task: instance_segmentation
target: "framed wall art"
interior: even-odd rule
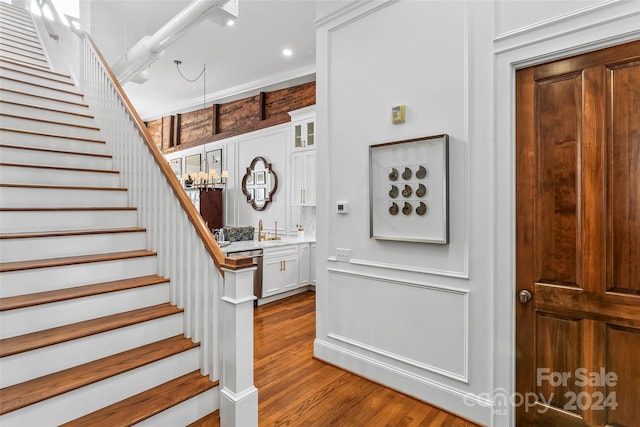
[[[222,174],[223,167],[222,166],[222,149],[217,149],[210,151],[206,152],[206,160],[208,168],[207,172],[215,171],[219,178]]]
[[[185,172],[190,175],[200,171],[201,169],[201,154],[196,154],[189,156],[185,157],[185,167],[186,171]]]
[[[441,244],[449,244],[448,197],[448,135],[444,134],[374,145],[369,147],[370,161],[369,169],[370,193],[370,237],[374,239]]]
[[[182,173],[182,159],[181,157],[179,158],[173,159],[169,161],[170,166],[176,176],[181,177]]]

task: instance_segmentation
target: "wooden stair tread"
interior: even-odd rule
[[[0,298],[0,311],[5,311],[44,304],[102,294],[168,282],[169,279],[156,275],[149,275],[100,283],[53,290],[10,297]],[[0,347],[0,353],[5,349]]]
[[[66,150],[62,150],[46,148],[34,147],[17,145],[0,143],[0,147],[5,148],[24,150],[43,152],[58,154],[71,155],[83,156],[92,157],[97,157],[109,159],[113,159],[111,155],[105,154],[87,153],[70,151]]]
[[[0,79],[11,81],[24,84],[31,86],[38,87],[68,94],[75,96],[81,97],[85,96],[81,93],[77,92],[68,90],[56,88],[44,85],[31,82],[0,75]],[[4,50],[0,48],[0,52]],[[24,56],[17,54],[15,55]],[[31,58],[37,60],[39,59]]]
[[[0,183],[0,187],[15,188],[29,188],[33,189],[37,188],[48,189],[56,189],[79,190],[107,191],[127,191],[127,188],[117,187],[104,187],[82,186],[58,185],[27,184]]]
[[[4,272],[24,270],[40,268],[55,267],[88,263],[109,261],[150,256],[156,256],[155,252],[144,250],[129,251],[89,255],[56,258],[37,260],[23,261],[0,263],[0,272]]]
[[[14,163],[10,163],[0,162],[0,166],[7,167],[21,167],[39,169],[46,169],[66,171],[87,172],[98,173],[115,174],[119,174],[119,171],[111,169],[102,169],[80,168],[64,166],[55,166],[35,164]]]
[[[0,87],[0,91],[3,91],[12,93],[27,97],[37,98],[49,101],[57,102],[63,104],[67,104],[85,108],[89,108],[87,104],[54,98],[36,94],[28,93],[11,89]]]
[[[6,99],[0,99],[0,103],[13,105],[16,106],[36,109],[41,111],[45,111],[69,115],[77,117],[80,117],[88,119],[94,119],[94,115],[73,112],[56,109],[18,102],[5,100]]]
[[[66,427],[89,427],[99,425],[122,426],[131,426],[202,393],[219,385],[219,381],[211,382],[207,376],[203,376],[197,370],[148,390],[62,425]]]
[[[18,384],[0,389],[0,415],[11,412],[24,407],[117,375],[200,346],[180,335],[107,357]]]
[[[18,51],[19,51],[32,54],[40,55],[44,54],[41,52],[43,52],[41,47],[29,46],[28,47],[16,46],[14,44],[6,42],[6,39],[4,42],[0,40],[0,46],[1,46]]]
[[[8,53],[14,55],[26,58],[30,60],[35,61],[41,62],[45,64],[47,64],[46,57],[45,58],[43,54],[35,54],[42,57],[43,58],[40,58],[33,56],[19,53],[12,50],[5,49],[1,47],[0,46],[0,51]],[[6,77],[1,77],[4,78]]]
[[[43,208],[37,207],[30,207],[28,208],[0,208],[0,212],[39,212],[62,211],[134,211],[138,209],[135,207],[47,207]]]
[[[47,64],[46,63],[41,65],[39,64],[35,64],[17,59],[8,57],[0,53],[0,60],[12,60],[17,63],[23,65],[28,65],[38,69],[47,70],[49,69]]]
[[[86,235],[109,234],[113,234],[137,232],[145,232],[146,228],[134,227],[127,228],[94,229],[82,230],[55,231],[45,232],[34,232],[12,233],[6,233],[0,234],[0,240],[5,239],[39,238],[44,237],[55,237],[78,236]]]
[[[47,80],[75,87],[75,84],[73,83],[68,75],[46,71],[16,63],[5,60],[0,60],[0,69],[22,74],[28,76]],[[15,68],[14,67],[26,68],[26,70]],[[11,43],[23,44],[17,41],[16,41]],[[5,44],[0,41],[0,45]],[[37,71],[41,74],[33,73]],[[26,46],[30,45],[24,44]]]
[[[0,117],[5,117],[14,118],[42,123],[72,127],[89,130],[96,131],[100,130],[98,127],[92,126],[81,125],[50,120],[44,119],[5,113],[0,112]]]
[[[42,136],[52,138],[58,138],[74,140],[86,142],[100,143],[104,144],[106,142],[103,140],[94,139],[90,138],[78,137],[56,134],[48,133],[31,131],[19,129],[7,128],[0,128],[0,131],[4,131],[25,134],[37,136]]]
[[[166,303],[103,317],[26,334],[0,340],[0,357],[5,357],[89,336],[159,318],[181,313],[183,310]]]

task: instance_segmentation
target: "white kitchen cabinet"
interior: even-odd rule
[[[316,206],[316,150],[306,150],[306,151],[294,152],[292,155],[292,187],[293,191],[292,198],[292,206]]]
[[[267,297],[298,288],[299,270],[299,264],[298,244],[293,245],[281,246],[271,248],[263,248],[263,287],[262,298]]]
[[[299,287],[306,286],[310,284],[310,243],[301,243],[299,246]]]
[[[291,146],[293,151],[310,149],[314,149],[316,145],[315,131],[316,127],[315,122],[315,105],[310,106],[288,112],[291,118],[292,145]]]
[[[315,148],[315,118],[304,120],[293,123],[293,149],[298,150]]]

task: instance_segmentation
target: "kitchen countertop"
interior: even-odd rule
[[[314,243],[316,240],[312,237],[300,239],[296,237],[291,237],[278,240],[259,241],[255,240],[233,242],[220,248],[225,254],[225,255],[233,253],[274,247],[307,243]]]

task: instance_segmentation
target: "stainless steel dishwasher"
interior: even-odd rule
[[[233,252],[227,252],[230,254],[251,257],[253,258],[253,262],[256,264],[257,268],[254,272],[253,283],[254,295],[257,298],[262,298],[262,283],[263,261],[263,253],[262,249],[256,249],[254,250],[249,250]],[[253,303],[257,306],[257,300]]]

